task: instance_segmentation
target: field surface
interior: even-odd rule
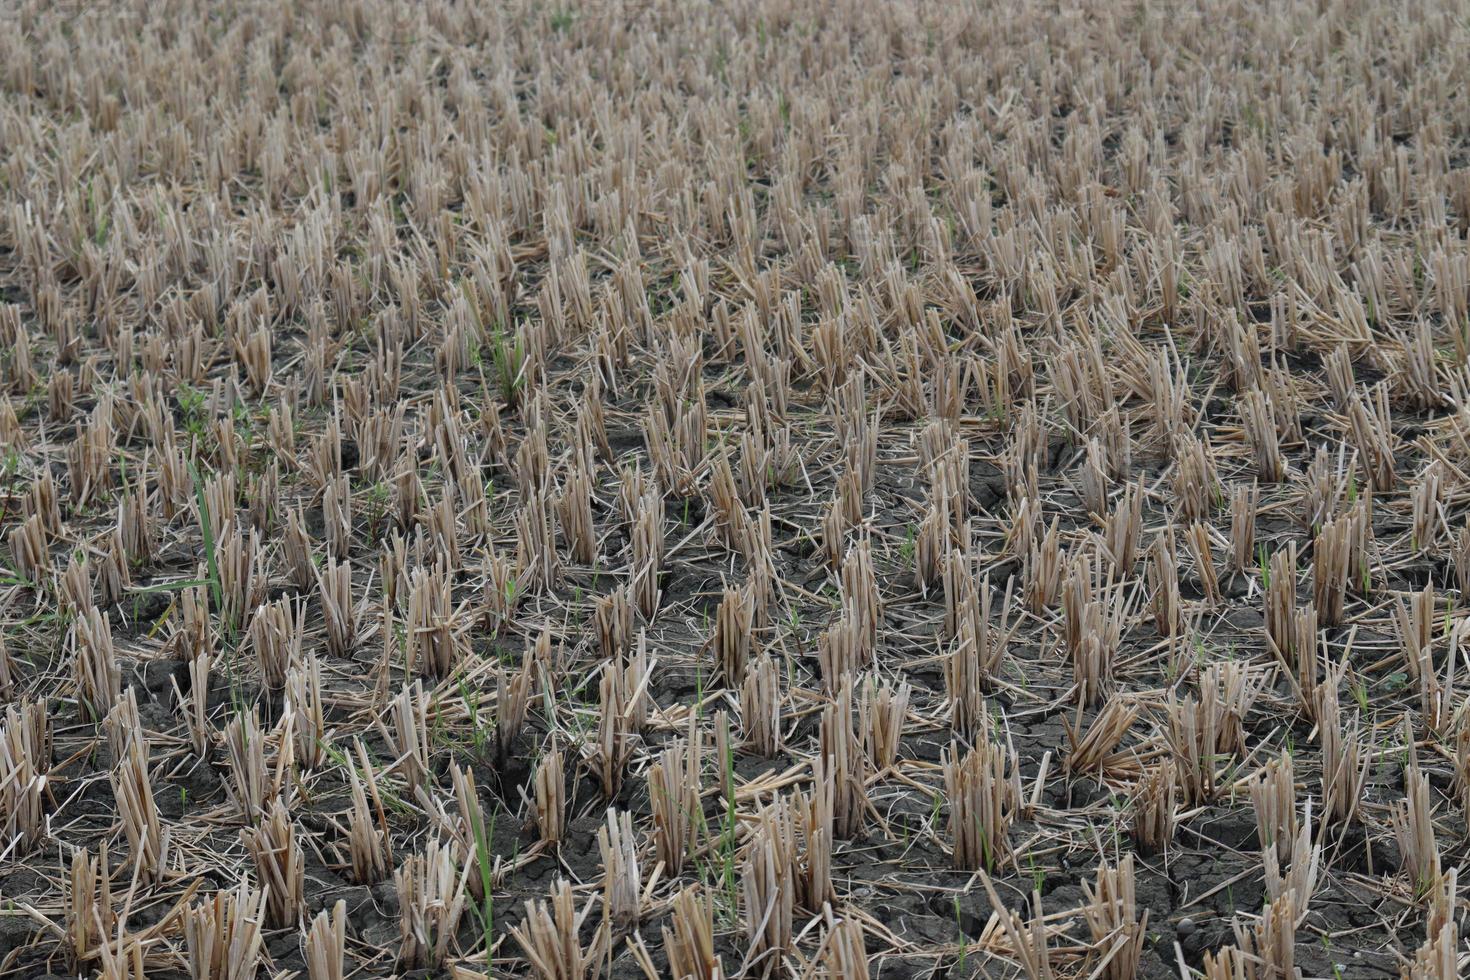
[[[1470,766],[1470,15],[1447,1],[923,3],[912,0],[511,3],[364,0],[6,3],[0,27],[0,978],[722,978],[1456,978],[1470,968],[1463,930]]]

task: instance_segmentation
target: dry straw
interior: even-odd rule
[[[314,918],[302,941],[303,955],[306,962],[309,980],[344,980],[346,973],[345,945],[346,941],[346,902],[338,899],[330,913],[324,909]]]
[[[184,914],[184,929],[190,974],[194,980],[251,980],[256,974],[262,946],[267,896],[265,890],[254,890],[243,880],[233,891],[219,891],[201,904],[189,907]]]
[[[1020,801],[1020,781],[1015,755],[986,739],[965,753],[953,743],[941,759],[949,811],[948,821],[954,865],[962,869],[994,869],[1007,865],[1013,855],[1007,832]]]
[[[471,867],[469,862],[461,864],[455,847],[431,838],[424,852],[411,854],[394,873],[394,883],[399,905],[400,942],[399,962],[406,969],[438,969],[445,962],[466,906],[466,883]]]
[[[1021,0],[994,18],[965,5],[853,0],[834,33],[813,0],[725,5],[715,22],[684,5],[256,4],[229,12],[187,0],[171,4],[14,5],[0,14],[5,152],[0,190],[0,858],[61,857],[18,901],[39,925],[10,963],[135,980],[181,968],[217,980],[297,967],[316,980],[383,968],[572,980],[633,966],[650,975],[867,977],[916,954],[915,936],[881,910],[886,889],[942,886],[914,834],[939,836],[960,869],[1044,873],[1115,843],[1076,909],[1008,905],[966,942],[918,950],[937,974],[1124,977],[1178,960],[1213,977],[1289,977],[1327,891],[1367,946],[1397,946],[1412,977],[1461,973],[1452,840],[1470,802],[1470,722],[1463,692],[1470,497],[1470,137],[1452,80],[1470,73],[1470,26],[1453,4],[1211,5],[1201,10],[1091,4],[1083,32],[1073,10]],[[1151,949],[1139,904],[1232,806],[1257,821],[1263,906],[1238,911],[1225,949]],[[312,867],[400,898],[398,947],[308,900]],[[540,896],[512,932],[492,914],[507,895]],[[1399,753],[1407,770],[1399,799],[1372,791]],[[1365,901],[1387,895],[1411,910],[1391,927]]]
[[[1135,876],[1133,855],[1125,856],[1115,869],[1104,862],[1099,865],[1095,886],[1084,881],[1082,886],[1086,902],[1082,909],[1096,950],[1107,959],[1101,967],[1104,976],[1120,980],[1136,977],[1147,934],[1148,911],[1138,918],[1135,895]]]
[[[41,840],[45,830],[45,805],[48,776],[52,761],[52,723],[44,705],[31,703],[7,707],[0,731],[0,817],[3,821],[5,842],[21,854],[27,853]]]
[[[584,949],[579,938],[582,924],[593,910],[594,901],[590,898],[579,912],[576,908],[571,884],[565,879],[559,879],[552,887],[549,901],[526,902],[524,918],[521,925],[511,927],[511,934],[521,947],[534,972],[543,980],[583,980],[595,966],[597,951]]]

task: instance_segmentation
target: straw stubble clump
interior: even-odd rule
[[[731,4],[202,4],[9,5],[0,19],[0,737],[0,888],[22,919],[5,966],[18,974],[370,977],[424,969],[459,976],[965,976],[1314,975],[1342,962],[1423,977],[1462,972],[1455,890],[1470,783],[1470,721],[1463,681],[1470,561],[1466,406],[1470,390],[1470,134],[1454,82],[1470,73],[1470,22],[1441,0],[1258,6],[1008,5],[740,0]]]

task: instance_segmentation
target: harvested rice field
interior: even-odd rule
[[[566,3],[352,0],[9,3],[0,14],[0,977],[127,980],[1021,978],[1030,980],[1456,978],[1467,972],[1470,732],[1470,15],[1444,0],[1319,2],[763,0]]]

